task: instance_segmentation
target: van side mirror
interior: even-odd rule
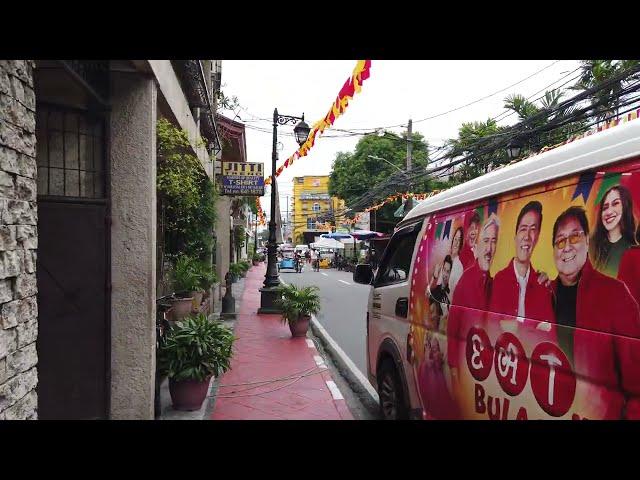
[[[353,282],[368,285],[372,283],[373,277],[373,272],[372,268],[370,264],[357,264],[353,276]]]

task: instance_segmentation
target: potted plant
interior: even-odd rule
[[[192,311],[194,298],[193,292],[199,290],[200,282],[200,277],[198,274],[194,260],[190,256],[183,255],[177,258],[173,274],[173,283],[177,298],[175,299],[173,309],[173,320],[178,321],[184,318]]]
[[[277,305],[282,311],[282,321],[288,324],[293,337],[301,337],[306,335],[312,314],[317,314],[320,310],[320,297],[318,293],[319,289],[317,286],[310,286],[299,288],[292,284],[290,285],[283,285],[279,287],[279,291],[281,298],[275,301]]]
[[[258,266],[261,260],[261,255],[260,255],[257,253],[253,253],[252,258],[252,262],[253,266]]]
[[[209,292],[213,284],[217,282],[217,277],[211,266],[204,262],[198,262],[196,269],[199,280],[199,291],[194,292],[194,310],[198,311],[202,303],[203,295]]]
[[[245,278],[246,276],[246,274],[250,267],[250,263],[246,261],[242,261],[238,263],[238,264],[240,268],[240,276],[241,278]]]
[[[237,263],[233,263],[229,265],[229,273],[231,274],[232,278],[232,282],[234,282],[235,283],[240,276],[242,271],[242,267]]]
[[[230,369],[230,363],[234,338],[231,329],[215,321],[209,321],[206,315],[199,314],[177,323],[168,333],[165,341],[160,348],[159,360],[161,372],[169,378],[169,388],[173,406],[177,410],[185,410],[189,411],[198,410],[206,397],[211,376],[218,376]]]

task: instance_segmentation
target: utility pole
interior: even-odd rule
[[[407,174],[408,176],[411,169],[412,163],[412,146],[413,148],[412,139],[412,121],[410,118],[408,122],[407,137],[407,153],[406,166]],[[413,207],[413,198],[409,196],[405,204],[405,214],[410,211]],[[411,192],[411,182],[409,182],[409,188]]]

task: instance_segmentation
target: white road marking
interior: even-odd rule
[[[307,337],[306,342],[309,348],[314,348],[315,346],[314,341],[308,338]]]
[[[314,359],[318,367],[324,368],[328,368],[324,362],[323,358],[319,355],[314,355]]]
[[[326,273],[322,272],[320,273],[324,276],[328,276]]]
[[[318,330],[321,336],[327,341],[331,348],[340,358],[355,377],[357,381],[367,392],[375,404],[379,402],[378,394],[369,381],[342,349],[319,322],[315,315],[312,315],[312,323]]]
[[[339,279],[338,281],[339,281],[347,285],[351,285],[352,284],[343,280]]]
[[[334,400],[344,400],[344,398],[334,381],[330,380],[329,379],[326,383],[331,393]]]

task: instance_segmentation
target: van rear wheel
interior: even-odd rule
[[[408,419],[408,409],[401,381],[395,365],[392,360],[387,359],[382,362],[378,372],[378,390],[381,416],[385,420],[401,420]]]

